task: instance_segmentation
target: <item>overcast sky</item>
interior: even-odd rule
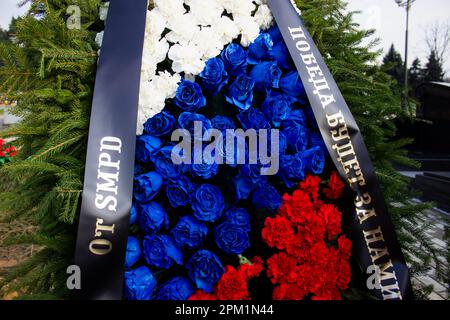
[[[386,51],[393,42],[403,57],[404,51],[405,9],[398,7],[394,0],[347,0],[349,3],[349,9],[363,11],[360,15],[356,16],[356,20],[361,24],[363,28],[376,28],[377,32],[376,36],[382,39],[381,47]],[[424,42],[424,28],[435,21],[445,22],[446,21],[450,23],[450,0],[416,0],[412,7],[410,15],[410,36],[409,63],[416,57],[420,57],[423,63],[425,63],[427,54],[427,48]],[[7,28],[12,17],[22,14],[26,11],[26,8],[18,8],[17,4],[20,0],[0,0],[0,27]],[[447,76],[450,76],[450,56],[445,66],[447,72]]]

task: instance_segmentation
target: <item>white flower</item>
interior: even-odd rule
[[[150,80],[154,77],[157,68],[157,64],[165,60],[170,46],[166,39],[158,40],[152,37],[145,37],[144,42],[142,61],[142,65],[141,69],[142,73],[141,76],[143,80]]]
[[[100,6],[99,12],[99,16],[100,20],[105,21],[107,17],[107,15],[109,8],[109,2],[106,2]]]
[[[104,31],[100,31],[102,32],[97,33],[95,39],[96,44],[100,47],[102,46],[103,39],[104,33]]]
[[[173,61],[172,66],[173,71],[179,73],[183,72],[189,74],[197,75],[203,70],[205,66],[205,62],[202,61],[202,52],[199,47],[191,43],[182,45],[178,44],[173,45],[170,49],[168,55],[169,59]]]
[[[268,1],[266,0],[254,0],[254,1],[257,5],[266,4],[267,4]]]
[[[144,130],[144,125],[146,121],[145,115],[142,109],[138,109],[137,124],[136,131],[136,135],[142,135]]]
[[[259,24],[256,21],[254,17],[250,16],[235,16],[234,19],[236,22],[240,30],[242,36],[241,39],[241,44],[245,47],[249,46],[258,36],[260,32]]]
[[[226,44],[231,43],[234,39],[238,37],[240,33],[240,30],[234,21],[229,18],[229,17],[224,16],[217,20],[214,24],[218,35],[221,37],[220,41],[224,44]]]
[[[156,90],[162,94],[166,98],[164,99],[170,98],[174,98],[180,82],[181,82],[181,76],[178,74],[171,75],[167,70],[163,72],[159,72],[159,75],[155,76],[151,83],[152,89]]]
[[[223,48],[224,44],[221,40],[221,36],[218,34],[216,29],[212,27],[202,27],[201,31],[198,32],[193,38],[191,43],[195,44],[202,55],[202,59],[205,60],[218,56]]]
[[[181,15],[185,13],[186,11],[183,5],[183,0],[154,0],[154,6],[159,9],[163,16],[169,19],[175,15]]]
[[[212,25],[217,19],[221,17],[222,13],[224,12],[224,8],[215,0],[185,0],[185,4],[189,5],[190,9],[189,13],[194,16],[197,22],[201,25],[205,26]]]
[[[228,13],[235,15],[251,15],[251,14],[255,9],[255,5],[252,0],[217,0],[219,4],[223,6],[224,10],[225,8]]]
[[[195,17],[191,14],[183,14],[185,15],[173,16],[168,20],[168,27],[171,31],[165,36],[167,40],[173,43],[177,43],[184,44],[192,40],[195,35],[200,29],[197,22]]]
[[[142,81],[140,87],[138,117],[137,133],[142,135],[142,127],[146,120],[157,114],[163,110],[165,106],[165,102],[166,98],[162,93],[158,91],[155,85],[148,81]]]
[[[259,25],[261,29],[266,30],[271,27],[271,26],[273,22],[273,17],[270,8],[266,5],[260,5],[254,16],[256,21]]]
[[[163,32],[167,26],[167,19],[164,17],[159,9],[156,8],[150,11],[149,11],[147,16],[146,23],[146,29],[145,33],[147,37],[153,37],[157,39],[161,38],[161,36]]]

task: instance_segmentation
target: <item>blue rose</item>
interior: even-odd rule
[[[255,81],[244,73],[242,73],[236,77],[235,81],[230,85],[227,92],[225,96],[227,102],[234,105],[239,109],[244,111],[250,108],[253,101],[253,89],[255,85]]]
[[[181,300],[188,300],[190,296],[194,294],[195,290],[191,282],[187,278],[181,277],[175,277],[163,284],[158,291],[156,295],[156,300],[160,300],[167,301],[172,300],[176,301]]]
[[[189,249],[196,248],[202,246],[207,235],[208,229],[204,223],[200,222],[193,217],[189,216],[185,216],[180,218],[176,226],[172,229],[171,234],[173,238],[176,245],[181,248],[186,247],[191,248]]]
[[[291,111],[291,105],[297,100],[289,95],[274,93],[272,93],[267,95],[266,99],[262,105],[262,109],[267,119],[271,120],[274,127],[278,128],[283,120],[288,119]]]
[[[313,147],[320,147],[324,154],[328,154],[328,151],[324,141],[320,132],[311,132],[310,137],[310,146]]]
[[[128,269],[130,268],[140,259],[141,255],[140,243],[139,240],[134,237],[130,236],[129,235],[127,242],[126,254],[125,259],[125,268]]]
[[[242,46],[237,44],[231,43],[222,51],[221,56],[228,74],[235,76],[239,74],[244,72],[247,66],[247,53]]]
[[[197,288],[209,293],[213,292],[214,286],[218,281],[224,272],[224,268],[221,262],[217,256],[213,253],[209,251],[205,250],[200,250],[193,255],[189,260],[186,266],[190,279],[196,284]]]
[[[206,104],[206,99],[203,94],[201,87],[197,83],[186,80],[183,80],[180,84],[177,90],[175,99],[174,100],[175,104],[181,109],[185,111],[195,111],[205,106]]]
[[[279,88],[279,84],[282,73],[276,62],[261,62],[253,67],[250,73],[250,77],[255,81],[255,88],[260,91],[263,91],[267,89],[274,88]]]
[[[156,171],[166,178],[173,179],[178,177],[183,174],[184,168],[183,164],[175,164],[172,159],[172,151],[174,147],[173,145],[168,145],[154,152],[151,156],[151,160],[153,163]]]
[[[315,117],[314,113],[310,105],[307,105],[305,109],[304,110],[307,120],[310,125],[311,129],[319,130],[318,124]]]
[[[296,97],[306,97],[306,92],[300,77],[298,71],[291,71],[283,76],[280,81],[280,87],[283,92],[289,95]]]
[[[267,183],[258,185],[253,193],[252,198],[252,202],[254,206],[258,209],[267,209],[273,211],[275,211],[281,206],[282,198],[275,187]]]
[[[130,225],[132,225],[136,222],[137,218],[137,211],[136,206],[137,206],[134,202],[133,204],[130,211]]]
[[[144,125],[144,131],[148,134],[152,136],[157,136],[157,137],[169,135],[175,127],[176,120],[170,113],[166,112],[160,112],[154,116],[147,120],[147,121]]]
[[[273,48],[270,53],[271,57],[276,61],[278,66],[283,69],[288,70],[292,68],[293,66],[293,62],[290,55],[287,47],[283,41],[280,41],[273,46]]]
[[[151,161],[150,157],[152,153],[160,148],[161,148],[162,144],[161,140],[159,138],[147,135],[142,135],[138,137],[137,136],[136,145],[136,158],[139,162],[146,163]]]
[[[256,64],[266,59],[271,57],[271,52],[274,45],[270,34],[266,33],[261,33],[248,48],[248,64]]]
[[[134,180],[134,187],[133,194],[135,199],[139,202],[148,202],[152,200],[156,195],[159,191],[162,186],[163,182],[163,177],[159,173],[155,172],[151,172],[137,176]]]
[[[207,131],[212,128],[211,121],[203,115],[195,113],[188,112],[184,112],[179,115],[178,119],[178,123],[181,128],[186,130],[190,133],[192,138],[198,140],[203,140],[207,138]],[[201,122],[202,133],[201,131],[202,136],[195,136],[195,122]]]
[[[301,155],[305,165],[305,170],[314,174],[317,175],[322,173],[324,169],[325,163],[325,157],[324,153],[320,147],[314,147],[314,148],[301,152]]]
[[[134,170],[134,176],[135,176],[139,175],[143,173],[142,167],[137,163],[135,161]]]
[[[232,129],[232,130],[236,129],[236,126],[232,119],[228,117],[218,115],[211,119],[211,121],[212,127],[219,130],[225,135],[227,129]]]
[[[245,164],[240,167],[240,174],[244,176],[249,177],[253,185],[254,184],[258,184],[266,181],[267,180],[267,176],[262,176],[261,173],[261,167],[263,167],[259,164]]]
[[[286,138],[288,147],[292,153],[297,153],[297,152],[306,150],[309,144],[309,133],[307,128],[299,124],[282,129],[284,130],[282,131]]]
[[[151,202],[147,204],[141,204],[137,206],[138,214],[137,220],[140,227],[145,233],[150,234],[160,231],[162,228],[167,229],[169,224],[169,220],[167,214],[161,205],[156,202]]]
[[[218,163],[210,161],[212,163],[209,163],[204,159],[202,163],[198,164],[192,164],[190,168],[191,174],[194,176],[199,177],[206,180],[211,178],[217,175],[219,171],[219,167]]]
[[[277,25],[273,25],[268,31],[268,32],[271,36],[272,39],[274,43],[277,43],[283,40],[283,38],[279,28]]]
[[[305,127],[307,126],[307,122],[306,117],[302,109],[292,109],[287,119],[283,121],[282,120],[281,127],[284,128],[300,125]]]
[[[169,180],[166,185],[166,194],[168,198],[170,205],[175,208],[182,206],[186,206],[190,201],[191,193],[193,192],[194,188],[192,184],[186,176],[182,176],[175,180]]]
[[[206,63],[205,69],[200,73],[199,77],[202,78],[202,83],[203,87],[206,91],[210,92],[212,96],[216,96],[220,91],[228,82],[228,74],[225,69],[225,66],[223,62],[220,58],[211,58]]]
[[[245,130],[252,129],[258,130],[263,129],[270,129],[271,127],[270,123],[267,120],[264,114],[259,110],[255,108],[251,107],[247,111],[240,113],[237,117],[241,124],[243,129]]]
[[[250,224],[250,217],[248,213],[245,209],[241,208],[234,208],[226,211],[223,216],[223,220],[240,227],[245,231],[250,232],[251,229]]]
[[[291,188],[295,186],[296,182],[304,180],[305,176],[305,168],[302,155],[300,152],[295,155],[284,155],[280,157],[280,170],[278,176],[281,178],[288,188]]]
[[[157,282],[151,271],[145,266],[142,266],[138,268],[130,271],[125,272],[124,279],[125,277],[125,295],[128,300],[151,300],[153,292],[157,284]]]
[[[199,187],[198,187],[193,196],[192,203],[192,208],[194,212],[194,215],[198,220],[206,222],[215,222],[220,218],[225,206],[224,198],[219,188],[210,184],[203,184]]]
[[[241,174],[238,174],[233,180],[235,195],[236,201],[244,200],[248,199],[248,198],[250,194],[253,189],[254,185],[249,177],[245,176]]]
[[[231,221],[225,220],[225,221],[216,226],[214,230],[214,238],[217,245],[224,253],[237,255],[238,254],[242,254],[246,249],[250,247],[249,233],[248,233],[247,229],[234,223]]]
[[[183,262],[183,256],[182,252],[175,244],[171,237],[166,235],[148,235],[144,237],[143,245],[144,249],[144,256],[147,263],[151,266],[163,269],[168,269],[172,266],[174,262],[180,266]]]

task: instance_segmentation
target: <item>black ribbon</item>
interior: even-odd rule
[[[122,299],[123,267],[129,224],[129,214],[132,202],[135,144],[142,55],[148,0],[111,0],[97,71],[90,125],[84,185],[75,256],[75,264],[79,266],[81,271],[81,287],[76,296],[83,299]]]
[[[320,130],[329,152],[341,176],[356,193],[355,202],[355,210],[352,214],[349,228],[352,236],[353,248],[362,272],[375,275],[374,279],[368,279],[368,287],[379,299],[407,299],[412,297],[412,292],[408,270],[391,221],[388,212],[381,189],[375,175],[374,169],[360,131],[338,87],[291,0],[267,0],[270,8],[296,66],[303,83]],[[368,269],[371,265],[377,268]]]

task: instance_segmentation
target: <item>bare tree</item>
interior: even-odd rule
[[[425,27],[425,41],[427,45],[430,52],[434,52],[437,56],[442,64],[443,66],[446,63],[450,53],[450,21],[442,22],[437,21]]]

